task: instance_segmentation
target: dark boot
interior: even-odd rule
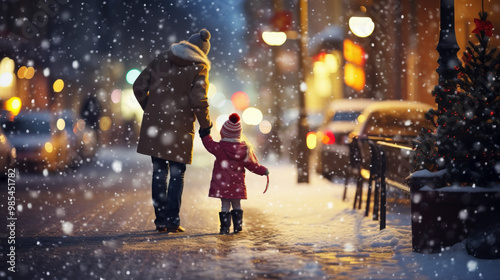
[[[233,221],[234,227],[234,233],[238,233],[238,232],[242,231],[242,226],[243,210],[232,210],[231,213]]]
[[[229,232],[231,224],[231,213],[229,212],[219,212],[220,224],[221,224],[220,229],[220,234],[229,234]]]

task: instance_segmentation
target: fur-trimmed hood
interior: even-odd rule
[[[199,48],[195,45],[190,43],[187,41],[180,41],[179,43],[175,43],[171,45],[170,50],[174,56],[176,56],[184,60],[194,62],[205,64],[209,70],[211,65],[209,60],[206,54]]]

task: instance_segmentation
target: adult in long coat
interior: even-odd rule
[[[157,230],[170,232],[185,231],[180,225],[179,213],[184,182],[184,175],[187,164],[192,164],[193,145],[195,121],[198,120],[201,129],[210,129],[212,123],[209,114],[209,105],[207,100],[208,78],[210,67],[210,62],[207,56],[210,49],[210,32],[203,28],[199,33],[194,34],[187,40],[174,44],[165,52],[157,56],[141,73],[133,85],[134,94],[144,111],[137,151],[142,154],[151,156],[153,165],[152,195],[156,218],[155,223]],[[166,182],[169,170],[170,176],[168,188]]]

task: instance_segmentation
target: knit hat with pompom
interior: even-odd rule
[[[242,131],[240,119],[239,115],[236,113],[234,113],[229,116],[229,118],[224,124],[221,129],[220,133],[222,138],[226,138],[240,140],[241,136],[241,131]]]
[[[211,35],[209,31],[205,29],[201,29],[199,33],[196,33],[191,36],[188,40],[188,42],[195,45],[201,49],[207,56],[208,54],[211,46],[209,41],[211,37]]]

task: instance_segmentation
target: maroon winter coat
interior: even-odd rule
[[[225,141],[215,142],[209,134],[201,139],[206,149],[216,157],[214,165],[211,183],[209,193],[209,197],[232,199],[247,199],[247,194],[245,180],[245,168],[258,175],[266,175],[267,168],[259,164],[255,155],[248,147],[245,142],[231,142]]]

